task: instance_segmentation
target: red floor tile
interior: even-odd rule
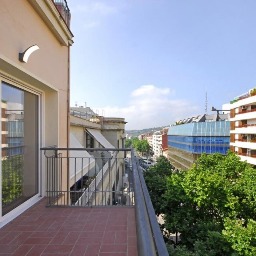
[[[138,256],[137,246],[128,246],[128,255],[126,256]]]
[[[73,256],[84,255],[87,250],[88,246],[89,245],[85,245],[81,244],[80,245],[76,244],[73,248],[70,254],[70,256]]]
[[[33,245],[24,244],[20,246],[19,247],[14,253],[13,256],[19,256],[28,254],[29,252],[33,247]]]
[[[47,245],[34,245],[32,249],[30,250],[26,256],[37,256],[42,254],[45,249]]]
[[[103,253],[109,253],[124,252],[126,253],[127,251],[127,245],[125,244],[103,244],[101,247],[100,252]]]
[[[35,205],[8,224],[0,229],[0,256],[12,256],[16,255],[21,256],[46,256],[50,255],[87,256],[137,256],[137,243],[135,217],[135,209],[131,207],[124,208],[118,207],[72,208],[51,208],[45,207],[45,200],[43,200]]]
[[[102,240],[103,245],[105,243],[109,244],[110,243],[114,244],[115,242],[116,235],[115,231],[106,231],[104,234],[104,236]]]
[[[44,253],[58,254],[71,253],[72,250],[74,245],[68,245],[62,244],[64,245],[49,245],[45,248]]]
[[[0,250],[1,254],[4,253],[2,254],[6,253],[5,254],[13,255],[13,253],[17,250],[19,246],[17,245],[10,245],[6,244],[1,244],[0,246]]]
[[[99,256],[125,256],[128,254],[126,253],[99,253]]]
[[[117,231],[116,234],[115,240],[115,244],[127,244],[127,232],[120,231],[122,232]]]

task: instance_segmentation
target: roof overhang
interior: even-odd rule
[[[53,1],[51,0],[28,0],[28,1],[43,20],[48,27],[52,32],[54,35],[63,46],[68,46],[73,44],[73,35],[72,33],[65,22],[62,18]]]

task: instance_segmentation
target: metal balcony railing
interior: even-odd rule
[[[256,126],[256,124],[239,124],[241,125],[237,125],[236,128],[243,128],[252,127]]]
[[[249,157],[256,158],[256,154],[246,153],[238,153],[238,155],[245,156]]]
[[[136,217],[136,224],[139,255],[155,256],[156,255],[167,256],[168,254],[151,201],[138,160],[131,149],[81,148],[62,148],[49,147],[41,149],[45,157],[46,172],[47,180],[47,207],[58,207],[62,206],[71,207],[135,207]]]
[[[73,148],[43,148],[46,157],[47,177],[47,192],[48,206],[94,206],[127,205],[129,206],[134,204],[133,193],[133,184],[131,172],[131,159],[127,160],[126,157],[127,150],[120,150],[100,148],[95,149]]]
[[[236,115],[239,114],[249,113],[254,112],[256,111],[255,107],[254,109],[249,109],[239,110],[238,114],[237,112]]]
[[[84,112],[76,110],[70,110],[70,114],[73,116],[81,118],[87,120],[91,122],[98,123],[100,123],[100,119],[99,116],[94,113],[90,112],[92,111]]]
[[[65,22],[68,27],[70,27],[71,12],[70,11],[66,0],[52,0],[54,3],[60,14],[62,18]]]

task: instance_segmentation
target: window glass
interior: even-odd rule
[[[1,102],[2,124],[2,140],[1,144],[2,154],[2,215],[4,215],[23,203],[30,198],[38,193],[38,109],[38,96],[5,83],[2,83],[1,87],[2,97]]]

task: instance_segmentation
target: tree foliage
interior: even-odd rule
[[[131,148],[132,146],[132,141],[134,140],[130,139],[126,139],[125,142],[125,147],[127,148]]]
[[[144,176],[151,199],[153,205],[156,213],[157,215],[161,214],[163,210],[162,207],[164,204],[162,195],[165,193],[167,182],[167,177],[171,175],[172,170],[172,166],[168,160],[164,156],[160,156],[157,160],[156,164],[152,166],[144,172]]]
[[[252,256],[256,255],[256,221],[251,219],[246,220],[225,218],[225,229],[223,230],[223,234],[226,239],[231,243],[233,249],[238,252],[238,255],[245,255]]]
[[[10,203],[16,199],[22,196],[23,168],[24,161],[23,156],[19,155],[10,157],[7,158],[2,160],[2,205],[6,205]]]
[[[180,240],[179,244],[172,248],[172,255],[256,255],[256,170],[246,163],[241,161],[235,154],[230,152],[225,156],[218,154],[206,155],[202,155],[189,171],[172,172],[167,175],[162,175],[162,181],[157,174],[157,164],[154,169],[151,168],[146,172],[152,172],[150,175],[147,173],[145,179],[148,187],[152,196],[153,205],[155,205],[158,213],[164,214],[165,228],[170,233],[180,233]],[[160,185],[158,190],[155,186]]]
[[[127,147],[132,147],[136,149],[136,151],[142,154],[150,155],[151,153],[151,148],[147,140],[139,140],[136,136],[135,138],[127,139],[125,145]]]

